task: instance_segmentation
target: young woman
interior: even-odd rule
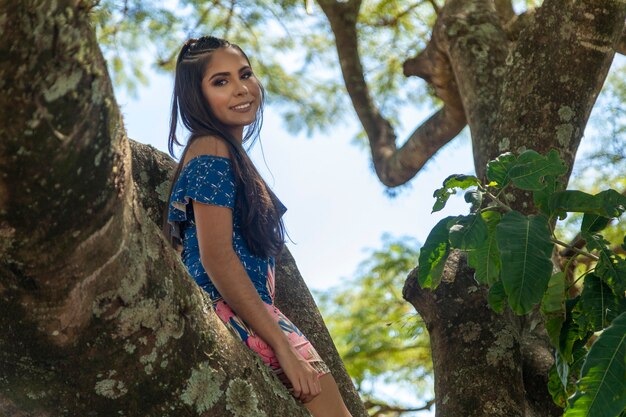
[[[284,227],[281,217],[286,209],[262,179],[242,146],[245,141],[257,139],[262,122],[264,90],[253,72],[248,58],[238,46],[213,36],[187,40],[180,52],[177,61],[169,137],[169,152],[174,155],[174,145],[182,146],[175,134],[179,118],[190,133],[173,181],[164,232],[177,250],[182,245],[182,258],[191,275],[208,294],[219,317],[250,349],[254,350],[315,417],[349,417],[334,380],[327,367],[308,340],[273,304],[274,290],[274,258],[282,249],[284,242]]]

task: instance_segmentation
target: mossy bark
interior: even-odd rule
[[[150,151],[132,161],[131,150],[89,17],[91,2],[59,1],[2,2],[0,12],[0,69],[2,94],[0,98],[0,323],[0,415],[22,416],[305,416],[310,414],[293,399],[256,356],[227,331],[209,307],[205,295],[189,277],[177,253],[166,244],[158,225],[163,202],[155,203],[154,195],[166,194],[169,161]],[[158,183],[153,189],[140,188],[152,181]],[[139,178],[133,181],[133,169]]]

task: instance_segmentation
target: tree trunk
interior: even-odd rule
[[[593,1],[587,2],[546,0],[506,55],[499,52],[505,46],[493,7],[488,1],[447,1],[433,32],[447,50],[465,108],[472,135],[476,173],[483,178],[486,162],[506,151],[520,152],[527,148],[543,153],[555,148],[571,169],[588,117],[606,77],[626,16],[626,7],[620,1]],[[558,416],[563,412],[553,404],[547,389],[547,373],[552,364],[553,357],[540,316],[535,312],[526,317],[517,317],[511,314],[497,315],[488,308],[485,288],[477,285],[463,255],[455,251],[448,259],[442,284],[434,291],[419,289],[416,270],[407,278],[403,296],[415,306],[426,322],[430,334],[435,375],[436,413],[437,417],[460,416]],[[507,203],[517,210],[527,213],[535,212],[530,193],[517,192],[504,195]]]
[[[154,194],[167,195],[168,176],[162,170],[137,172],[140,181],[133,181],[131,150],[113,94],[110,80],[89,21],[90,2],[62,0],[54,2],[2,2],[0,13],[0,66],[2,93],[0,100],[0,306],[0,415],[24,416],[305,416],[310,414],[294,400],[260,360],[227,331],[212,311],[202,290],[189,278],[179,257],[166,243],[158,226],[161,209],[154,201]],[[153,166],[171,163],[153,155]],[[155,188],[141,188],[141,184],[156,181]]]

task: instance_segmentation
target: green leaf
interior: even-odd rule
[[[498,281],[489,288],[488,297],[488,302],[490,306],[494,311],[498,313],[502,313],[504,309],[504,304],[507,296],[503,286],[502,281]]]
[[[548,287],[542,298],[541,311],[546,319],[545,324],[546,329],[553,346],[558,347],[561,328],[565,318],[565,273],[559,272],[551,276],[548,283]]]
[[[584,345],[593,333],[589,332],[585,329],[580,327],[579,322],[580,311],[577,306],[581,296],[578,296],[572,299],[566,300],[566,318],[562,325],[558,348],[557,350],[569,364],[574,361],[574,354],[580,347]]]
[[[578,321],[581,327],[593,332],[605,329],[617,316],[626,310],[626,299],[623,294],[619,295],[614,294],[609,286],[593,273],[589,273],[585,278],[580,300],[578,307],[580,314]]]
[[[441,275],[450,250],[449,233],[450,223],[453,224],[458,217],[450,216],[439,221],[431,231],[428,236],[423,247],[420,250],[418,274],[419,283],[422,288],[428,288],[435,289],[439,284],[441,280]]]
[[[556,176],[546,176],[544,179],[544,183],[547,185],[542,189],[533,191],[533,200],[535,205],[540,211],[542,213],[549,217],[552,215],[550,208],[550,199],[557,190],[559,186]]]
[[[626,313],[622,313],[598,338],[591,347],[581,371],[581,378],[577,384],[577,392],[570,400],[565,417],[614,417],[623,412],[626,406]]]
[[[550,199],[550,209],[551,213],[566,212],[580,212],[610,218],[619,217],[626,209],[626,197],[614,190],[610,189],[601,192],[595,195],[576,190],[567,190],[554,193]]]
[[[511,211],[506,214],[497,226],[496,237],[500,253],[502,269],[501,274],[501,279],[508,297],[509,304],[514,312],[520,315],[528,313],[534,305],[541,301],[551,276],[553,265],[551,259],[553,244],[550,240],[550,235],[547,218],[543,215],[527,217],[516,211]]]
[[[473,186],[477,186],[481,183],[475,176],[461,175],[456,174],[448,177],[443,181],[443,187],[436,190],[433,195],[436,199],[436,201],[431,212],[439,211],[444,208],[446,203],[451,195],[456,194],[456,189],[466,189]]]
[[[497,243],[496,236],[496,226],[500,221],[501,217],[500,213],[493,211],[487,211],[482,213],[482,217],[487,227],[487,237],[477,249],[468,253],[468,263],[475,271],[475,277],[476,281],[482,284],[493,284],[500,279],[500,254]]]
[[[567,399],[567,394],[557,371],[556,364],[554,364],[551,368],[549,372],[548,389],[553,400],[556,405],[562,408],[566,407]]]
[[[536,152],[531,150],[527,150],[520,154],[514,167],[512,167],[509,173],[512,182],[519,188],[526,190],[540,190],[546,187],[547,184],[545,180],[546,176],[559,176],[567,172],[567,167],[556,150],[551,150],[545,157]]]
[[[542,302],[541,309],[543,313],[564,312],[565,290],[565,272],[558,272],[551,277],[548,283],[548,287],[543,297]]]
[[[515,165],[517,161],[517,157],[511,153],[507,152],[499,156],[494,160],[490,161],[487,165],[486,175],[489,181],[497,183],[498,188],[502,188],[510,182],[509,172]]]
[[[480,246],[487,238],[487,226],[480,214],[471,214],[466,216],[461,216],[454,225],[450,228],[449,235],[449,240],[452,247],[464,250],[473,250]]]
[[[626,211],[626,195],[622,194],[617,191],[613,189],[609,189],[601,192],[596,195],[597,198],[602,200],[605,204],[610,215],[606,217],[618,217]],[[610,210],[613,210],[612,214]]]
[[[564,321],[563,316],[555,314],[550,315],[546,316],[545,323],[544,325],[548,334],[551,344],[555,347],[559,346],[561,332],[563,327]]]
[[[626,290],[626,260],[618,255],[609,248],[609,242],[601,235],[582,232],[582,236],[585,240],[588,249],[598,251],[599,259],[595,268],[595,274],[608,284],[615,294],[623,294]]]
[[[609,218],[604,217],[593,214],[588,214],[584,214],[581,229],[583,232],[594,233],[598,232],[602,230],[609,224],[610,220]]]
[[[470,212],[475,212],[481,207],[483,200],[484,192],[477,190],[472,190],[465,193],[464,198],[466,202],[471,204]]]

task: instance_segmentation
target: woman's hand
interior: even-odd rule
[[[276,356],[282,368],[293,387],[293,395],[303,403],[307,403],[321,393],[321,386],[319,380],[318,372],[306,361],[301,356],[290,344],[281,349],[275,350]]]

